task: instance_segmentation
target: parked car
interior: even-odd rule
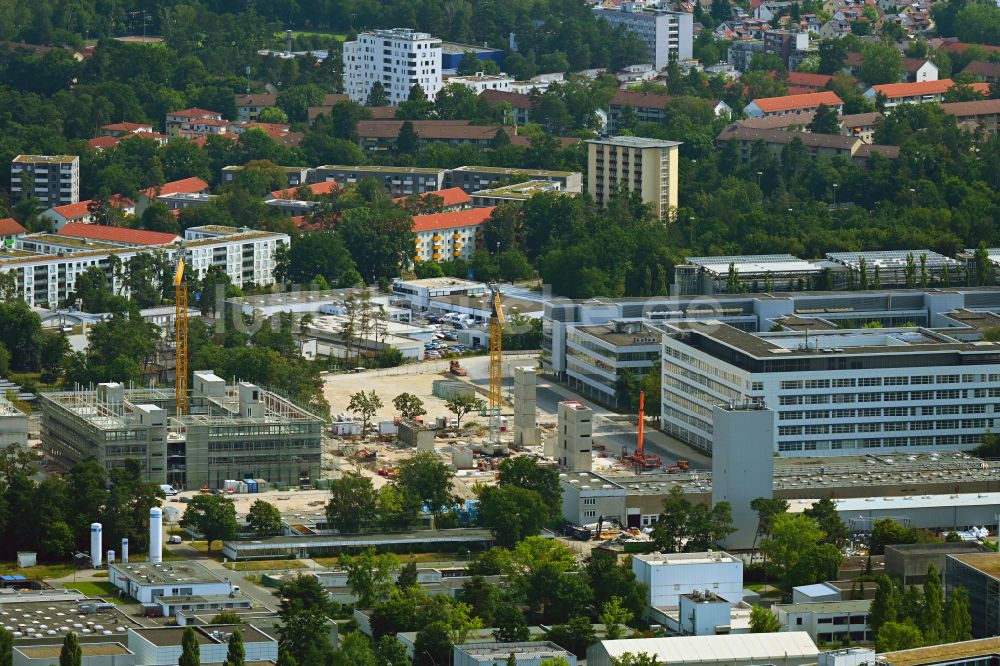
[[[179,535],[171,535],[168,540],[168,543],[173,544],[178,544],[182,543],[182,537]]]

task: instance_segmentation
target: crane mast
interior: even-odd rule
[[[174,280],[175,300],[175,339],[176,351],[175,374],[175,403],[177,416],[187,413],[188,405],[188,300],[187,285],[184,281],[184,274],[185,266],[183,258],[179,258]]]
[[[489,428],[491,441],[498,442],[500,438],[500,418],[502,399],[502,334],[504,322],[504,317],[499,288],[494,284],[490,284],[492,295],[492,302],[489,331],[490,336],[489,359]]]

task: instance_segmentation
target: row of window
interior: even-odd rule
[[[948,435],[926,436],[896,437],[838,440],[830,441],[779,441],[778,446],[779,451],[786,452],[887,448],[922,447],[931,446],[973,446],[981,443],[981,435],[975,434],[968,435]]]
[[[779,426],[779,436],[858,433],[891,432],[930,430],[943,430],[985,428],[991,427],[991,419],[963,419],[962,420],[918,421],[908,422],[904,421],[883,423],[844,423]]]
[[[860,387],[942,384],[971,383],[982,382],[1000,382],[1000,374],[949,374],[945,375],[929,375],[911,376],[875,377],[797,380],[785,380],[780,382],[780,389],[785,390]]]
[[[901,391],[881,393],[845,393],[825,394],[785,395],[779,396],[779,404],[783,406],[802,405],[889,402],[945,400],[996,398],[1000,397],[1000,387],[985,389],[943,389],[924,391]]]
[[[1000,413],[1000,404],[992,405],[977,403],[960,405],[955,404],[917,407],[897,407],[821,410],[797,411],[780,411],[778,415],[779,421],[796,420],[827,419],[832,418],[839,419],[850,418],[895,417],[973,414],[985,414],[989,411]]]

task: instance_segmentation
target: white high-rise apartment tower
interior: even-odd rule
[[[381,82],[389,98],[390,104],[395,106],[408,98],[412,85],[419,83],[429,99],[433,99],[442,87],[442,58],[441,41],[426,33],[397,28],[389,30],[376,30],[359,34],[356,41],[345,43],[343,47],[344,82],[345,92],[353,102],[364,104],[375,81]]]

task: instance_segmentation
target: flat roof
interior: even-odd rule
[[[653,345],[659,347],[663,332],[649,326],[640,326],[640,330],[633,333],[627,333],[616,329],[615,325],[601,324],[600,325],[578,326],[574,327],[575,330],[605,341],[617,347],[633,347]]]
[[[775,604],[772,608],[778,608],[790,613],[798,613],[809,612],[822,614],[843,612],[845,613],[868,612],[873,601],[869,599],[867,600],[854,600],[819,602],[796,603],[788,604]]]
[[[52,156],[36,155],[18,155],[11,161],[15,163],[72,163],[80,158],[73,155],[56,155]]]
[[[475,172],[488,173],[504,175],[513,174],[542,175],[554,177],[566,177],[581,173],[580,172],[528,169],[502,167],[482,166],[460,166],[450,171]]]
[[[660,552],[633,555],[634,559],[645,562],[653,566],[663,565],[724,563],[730,563],[740,561],[724,551],[707,552],[671,553],[658,553]]]
[[[83,657],[113,656],[133,654],[121,643],[81,643],[80,646]],[[35,646],[14,646],[16,650],[29,659],[59,659],[62,649],[61,645]]]
[[[769,663],[762,660],[815,659],[820,652],[806,632],[781,632],[764,634],[740,634],[611,640],[605,640],[600,643],[610,657],[619,657],[626,653],[646,653],[658,661],[671,664],[738,663]]]
[[[158,585],[169,583],[212,583],[223,582],[223,578],[197,561],[172,561],[159,564],[149,563],[116,563],[109,565],[122,575],[141,586]]]
[[[460,528],[447,530],[424,530],[412,532],[385,534],[331,535],[283,536],[244,541],[226,541],[225,546],[235,551],[252,550],[265,550],[275,548],[293,548],[304,547],[313,548],[400,544],[418,542],[436,542],[440,543],[473,541],[480,542],[491,542],[494,538],[488,529]]]
[[[531,180],[525,182],[508,185],[496,188],[492,188],[473,192],[471,196],[476,197],[495,197],[521,199],[525,199],[535,194],[543,192],[553,192],[563,194],[575,194],[560,190],[557,184],[551,181],[543,180]]]
[[[746,255],[703,257],[687,257],[684,261],[688,264],[697,265],[718,276],[727,275],[731,264],[741,274],[792,273],[796,274],[817,273],[822,269],[814,264],[789,254],[775,254],[773,255]]]
[[[682,145],[683,142],[645,138],[632,136],[614,136],[598,139],[588,140],[587,143],[599,145],[613,145],[637,148],[668,148]]]
[[[983,639],[959,642],[879,654],[880,659],[890,666],[918,666],[958,660],[965,661],[970,661],[975,657],[987,656],[1000,653],[1000,638],[995,637]]]
[[[317,171],[321,170],[342,171],[369,172],[373,173],[377,172],[396,173],[412,173],[432,175],[438,175],[446,171],[446,169],[397,166],[383,166],[371,165],[367,166],[355,165],[325,165],[314,168]]]
[[[992,552],[987,553],[975,553],[949,554],[950,557],[995,579],[1000,579],[1000,553]]]
[[[518,660],[539,659],[545,659],[565,656],[571,653],[551,641],[536,641],[538,642],[482,643],[472,643],[456,646],[456,649],[468,655],[482,657],[502,659],[506,660],[512,653]]]
[[[935,494],[900,496],[885,496],[845,498],[833,498],[837,508],[840,513],[855,512],[862,513],[871,511],[927,509],[933,508],[1000,505],[1000,492],[982,493]],[[815,500],[811,499],[788,499],[790,512],[797,513],[809,508]]]
[[[230,635],[238,629],[243,636],[244,643],[252,643],[271,642],[276,640],[248,623],[237,625],[204,625],[192,626],[195,635],[200,645],[218,644],[227,642]],[[162,647],[180,645],[186,627],[174,626],[167,627],[137,628],[130,630],[154,645]]]
[[[962,263],[928,249],[915,249],[913,250],[893,250],[850,252],[828,252],[825,257],[854,269],[860,269],[861,258],[865,260],[867,269],[872,270],[877,266],[881,268],[901,269],[906,267],[908,256],[912,257],[919,270],[921,258],[926,256],[927,268],[938,268],[945,265],[952,266],[958,266]]]
[[[486,287],[485,283],[458,278],[442,277],[430,278],[406,280],[397,280],[393,282],[393,286],[397,284],[411,287],[429,289]]]

